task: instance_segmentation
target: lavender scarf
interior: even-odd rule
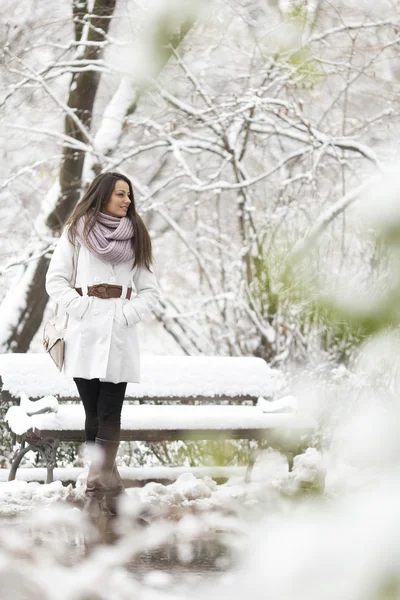
[[[89,246],[85,242],[83,234],[84,226],[84,218],[79,219],[77,226],[77,234],[81,242],[85,245],[99,258],[103,261],[116,264],[134,259],[134,253],[130,239],[134,236],[134,229],[130,220],[126,217],[116,217],[100,212],[98,215],[93,227],[88,234]]]

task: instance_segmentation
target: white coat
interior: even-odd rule
[[[155,275],[143,266],[132,269],[133,260],[114,265],[102,261],[84,245],[80,245],[75,286],[73,286],[73,259],[76,249],[67,236],[67,229],[64,229],[52,256],[46,276],[46,292],[60,307],[65,321],[65,312],[69,314],[68,323],[65,336],[65,348],[63,372],[65,377],[97,378],[115,383],[124,382],[140,382],[140,356],[137,323],[147,318],[158,303],[160,292]],[[122,298],[112,299],[103,299],[87,295],[87,287],[91,285],[105,283],[123,286]],[[133,287],[130,300],[124,298],[127,286]],[[82,287],[82,297],[73,287]]]

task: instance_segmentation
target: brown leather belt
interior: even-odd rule
[[[102,284],[96,284],[88,287],[88,295],[93,296],[104,299],[115,298],[120,298],[122,293],[122,285]],[[128,286],[125,298],[130,299],[132,292],[132,288]],[[82,288],[78,287],[74,289],[82,296]]]

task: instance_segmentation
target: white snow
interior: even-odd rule
[[[21,392],[20,397],[20,406],[28,416],[35,414],[46,412],[57,412],[59,407],[57,399],[53,396],[46,396],[33,402],[29,399],[25,392]]]
[[[33,274],[36,267],[36,262],[32,261],[27,264],[21,264],[16,267],[15,271],[15,275],[12,281],[9,289],[1,304],[0,337],[0,347],[3,352],[7,341],[13,328],[17,325],[20,314],[26,307],[26,298]],[[43,250],[43,246],[40,242],[36,241],[32,252],[35,254],[35,250],[38,249],[37,256]],[[31,254],[28,251],[28,256]]]
[[[261,396],[258,398],[257,405],[262,411],[267,413],[286,412],[296,412],[298,409],[298,404],[297,399],[293,396],[288,395],[281,398],[277,399],[272,402],[266,400]]]
[[[303,488],[311,489],[319,491],[324,490],[326,475],[326,467],[322,456],[318,450],[314,448],[308,448],[305,453],[294,457],[293,465],[293,469],[288,475],[288,479],[284,482],[284,486],[281,490],[288,494],[294,494]]]
[[[8,516],[31,509],[35,507],[41,507],[52,504],[56,502],[62,502],[70,499],[73,493],[72,483],[68,486],[63,486],[62,481],[54,481],[53,483],[44,485],[37,482],[29,482],[16,480],[11,482],[0,483],[0,517]]]
[[[184,405],[124,405],[121,417],[121,426],[122,430],[138,431],[143,430],[198,430],[207,429],[220,430],[239,429],[237,430],[288,428],[292,429],[315,428],[315,424],[311,418],[292,413],[265,414],[260,408],[251,406],[201,405],[192,406]],[[13,432],[20,435],[33,428],[43,431],[48,430],[63,431],[67,430],[80,431],[84,429],[84,407],[80,404],[61,405],[57,413],[47,413],[35,415],[28,417],[21,407],[15,406],[10,407],[5,418]]]
[[[167,469],[163,467],[155,469],[145,468],[141,469],[121,468],[120,473],[124,479],[127,473],[142,481],[151,478],[169,478],[176,480],[167,485],[151,481],[141,488],[127,488],[127,511],[131,510],[135,499],[139,504],[156,509],[163,514],[173,508],[183,509],[188,508],[202,512],[215,509],[230,510],[237,501],[250,504],[265,501],[269,495],[274,494],[293,484],[293,478],[297,483],[297,488],[312,487],[314,480],[310,475],[311,470],[317,471],[314,465],[319,465],[321,460],[319,454],[314,452],[299,456],[298,465],[306,461],[309,467],[306,472],[300,468],[289,474],[287,466],[280,453],[271,450],[267,452],[269,467],[268,472],[263,471],[263,477],[248,484],[243,483],[244,468],[208,467],[206,475],[199,469],[193,470],[189,468]],[[86,487],[87,469],[81,470],[77,478],[75,488],[70,484],[64,487],[60,479],[49,484],[19,480],[11,482],[0,482],[0,516],[10,515],[59,502],[82,501]],[[211,476],[226,476],[232,474],[232,479],[218,486]],[[66,469],[65,473],[73,474],[71,469]],[[63,476],[64,481],[69,479]]]
[[[203,396],[212,399],[221,395],[230,397],[237,396],[267,397],[272,395],[274,390],[274,371],[270,369],[263,359],[255,357],[187,356],[171,356],[141,355],[141,383],[128,383],[127,398],[160,397],[177,398]],[[0,373],[4,389],[17,398],[22,390],[29,393],[30,398],[35,398],[52,395],[73,398],[79,396],[73,379],[66,378],[60,373],[46,354],[5,354],[0,356]]]
[[[105,155],[111,150],[115,148],[121,135],[124,120],[130,105],[132,105],[137,96],[138,91],[134,81],[131,77],[126,76],[121,78],[119,85],[113,96],[104,111],[101,125],[98,130],[95,137],[95,146],[96,150],[101,152]]]
[[[215,479],[236,477],[243,479],[245,474],[246,466],[221,466],[179,467],[162,466],[152,467],[123,467],[118,467],[120,475],[125,482],[134,481],[143,481],[166,480],[173,481],[185,473],[191,473],[198,478],[207,476]],[[21,466],[17,471],[16,480],[27,482],[45,482],[47,475],[47,469],[43,467],[27,467]],[[70,482],[75,482],[81,477],[87,475],[87,469],[82,467],[65,467],[61,468],[55,468],[53,473],[55,481]],[[0,469],[0,482],[8,482],[9,469]]]

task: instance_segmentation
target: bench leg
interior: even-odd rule
[[[17,470],[20,464],[22,459],[26,453],[30,450],[30,447],[25,447],[25,440],[21,442],[21,447],[18,451],[12,462],[8,478],[8,481],[12,481],[15,480]]]
[[[46,483],[48,484],[53,482],[54,480],[53,472],[56,465],[56,455],[59,444],[60,443],[58,439],[46,439],[41,443],[36,445],[38,450],[43,458],[46,465],[47,470],[47,474]]]
[[[268,446],[264,447],[265,446],[261,446],[254,450],[251,454],[248,465],[246,470],[245,479],[245,483],[250,483],[253,470],[255,464],[259,456]],[[294,457],[297,453],[287,452],[286,451],[285,455],[287,459],[289,473],[293,469]]]
[[[286,457],[288,462],[288,469],[290,473],[293,470],[294,458],[295,455],[292,453],[286,453]]]
[[[255,463],[263,448],[256,448],[256,449],[252,451],[246,471],[245,478],[245,483],[250,483],[253,469]]]
[[[21,447],[13,461],[9,474],[8,481],[12,481],[15,480],[17,470],[25,454],[31,450],[35,452],[39,452],[45,463],[47,470],[47,474],[46,483],[53,483],[53,471],[56,464],[56,454],[59,444],[59,439],[46,439],[41,441],[29,444],[27,447],[24,440],[21,444]]]

